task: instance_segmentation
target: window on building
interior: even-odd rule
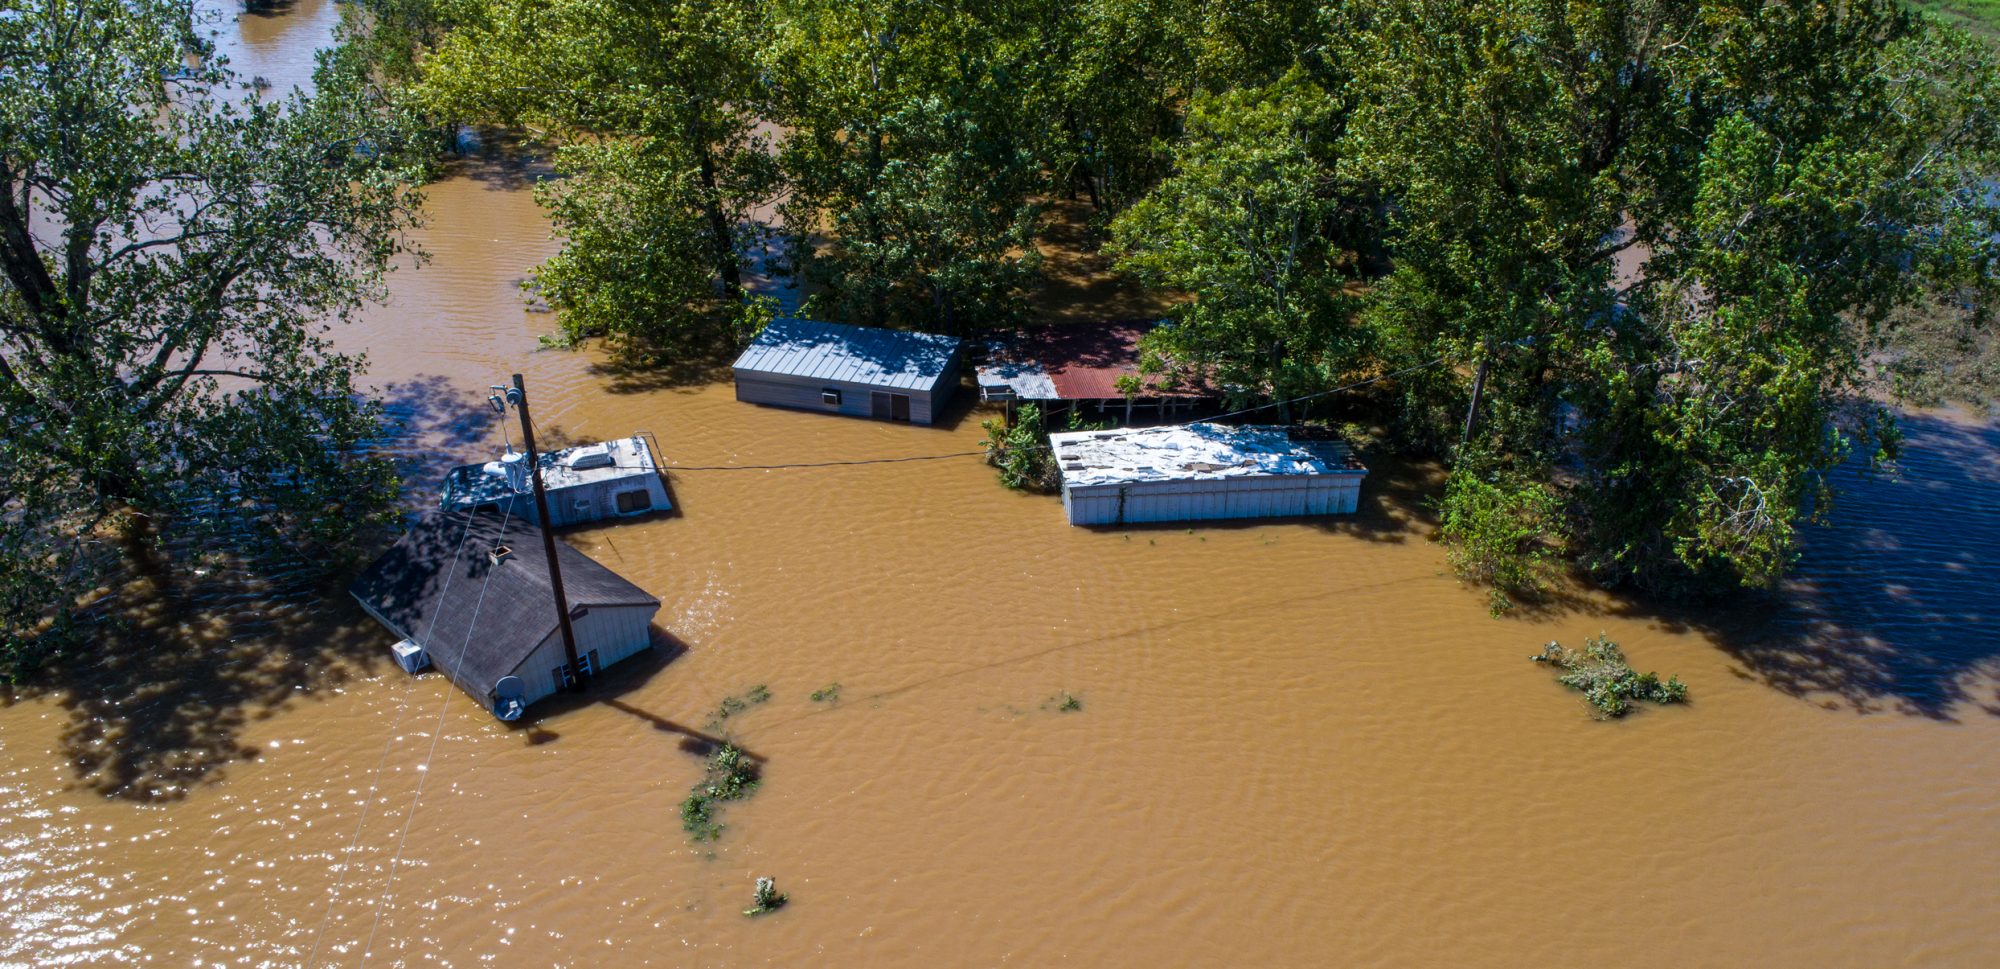
[[[616,496],[616,506],[619,514],[631,514],[645,511],[651,509],[651,500],[648,491],[641,489],[620,492]]]
[[[823,404],[827,406],[839,406],[841,402],[841,394],[839,390],[833,389],[823,389],[821,392],[821,399]]]

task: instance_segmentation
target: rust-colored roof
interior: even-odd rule
[[[1058,399],[1073,400],[1119,399],[1125,396],[1116,384],[1121,377],[1139,374],[1139,338],[1159,324],[1157,320],[1121,320],[1090,324],[1065,324],[1026,328],[1002,343],[995,357],[1024,364],[1039,364],[1054,384]],[[1204,381],[1184,382],[1172,390],[1160,388],[1161,376],[1146,376],[1143,397],[1210,398],[1220,395]]]

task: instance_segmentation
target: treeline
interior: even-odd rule
[[[1601,579],[1683,591],[1776,581],[1792,558],[1800,516],[1826,507],[1822,474],[1857,448],[1888,455],[1897,441],[1891,416],[1866,398],[1867,364],[1911,304],[1981,307],[1993,280],[1997,77],[1987,49],[1889,2],[1611,0],[1568,4],[1407,0],[1211,4],[1182,0],[992,0],[983,3],[791,0],[608,4],[578,0],[366,0],[378,22],[428,25],[387,35],[396,56],[381,58],[416,105],[439,119],[520,125],[554,145],[562,178],[542,190],[566,246],[536,277],[570,332],[663,354],[699,353],[741,337],[758,312],[740,288],[759,206],[773,205],[800,268],[821,286],[807,312],[841,320],[965,331],[1022,319],[1034,272],[1038,202],[1066,194],[1090,200],[1122,268],[1152,285],[1192,295],[1149,349],[1158,364],[1211,367],[1242,398],[1287,399],[1362,376],[1443,360],[1394,383],[1395,444],[1451,456],[1441,519],[1460,568],[1510,597],[1533,596],[1566,561]],[[1478,423],[1463,441],[1471,384],[1486,373]]]

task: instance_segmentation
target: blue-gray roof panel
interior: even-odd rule
[[[929,389],[939,381],[960,345],[957,337],[785,318],[774,320],[733,364],[736,370],[837,382],[856,383],[900,389]]]

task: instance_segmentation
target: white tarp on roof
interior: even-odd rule
[[[1283,426],[1232,426],[1207,423],[1152,428],[1056,433],[1049,438],[1067,487],[1150,481],[1196,480],[1241,477],[1329,474],[1353,471],[1343,459],[1330,463],[1324,455],[1344,456],[1344,447],[1319,444],[1311,448],[1292,440]]]

